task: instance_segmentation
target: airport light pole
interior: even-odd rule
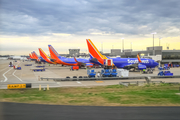
[[[153,34],[153,56],[154,54],[154,34],[158,34],[155,32],[150,34]]]
[[[132,41],[131,43],[131,51],[132,49]]]
[[[160,41],[162,38],[160,36],[159,41],[159,47],[160,45]]]
[[[124,53],[124,38],[121,38],[122,42],[122,47]]]

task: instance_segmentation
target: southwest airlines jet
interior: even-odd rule
[[[53,61],[56,63],[64,65],[73,66],[85,67],[86,66],[92,67],[93,65],[94,64],[90,62],[89,59],[77,58],[78,59],[74,58],[68,58],[60,56],[54,48],[50,45],[48,45],[50,54]]]
[[[130,69],[132,68],[136,69],[141,70],[148,68],[153,68],[157,66],[158,64],[158,63],[151,59],[147,59],[143,58],[140,59],[139,55],[137,55],[137,58],[119,58],[121,57],[113,58],[109,58],[101,54],[96,47],[92,42],[90,39],[86,39],[89,52],[90,56],[91,57],[90,62],[101,65],[105,65],[105,59],[112,59],[114,65],[118,68]]]

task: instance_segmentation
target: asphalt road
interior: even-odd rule
[[[43,105],[33,104],[13,103],[0,103],[0,106],[2,111],[0,111],[0,119],[3,120],[125,120],[175,120],[179,120],[180,118],[180,107],[117,107],[97,106],[75,106],[55,105]]]

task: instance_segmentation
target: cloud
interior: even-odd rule
[[[25,0],[27,1],[21,0],[12,1],[6,0],[1,0],[0,15],[0,21],[1,26],[0,33],[2,35],[17,35],[22,36],[26,35],[37,36],[48,36],[51,34],[59,34],[69,35],[73,34],[78,35],[111,35],[116,34],[144,36],[151,33],[156,31],[159,35],[166,36],[179,36],[180,20],[180,13],[179,15],[180,1],[178,0],[165,0],[167,1],[159,0],[123,0],[119,1],[99,0],[65,0],[67,1],[59,0]]]

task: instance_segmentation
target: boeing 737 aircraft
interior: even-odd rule
[[[54,48],[50,45],[48,45],[50,54],[53,61],[56,63],[64,65],[73,66],[85,67],[86,66],[92,67],[93,65],[94,64],[90,62],[89,59],[77,58],[78,59],[74,58],[68,58],[60,56]]]
[[[56,64],[56,63],[51,61],[50,59],[46,54],[41,48],[39,48],[39,52],[41,57],[47,62],[51,64]]]
[[[91,62],[96,64],[105,65],[105,59],[112,59],[114,65],[118,68],[130,69],[132,68],[136,69],[141,70],[148,68],[153,68],[157,66],[158,64],[158,63],[151,59],[147,59],[143,58],[141,60],[138,54],[137,57],[138,58],[119,58],[121,57],[113,58],[109,58],[101,54],[95,46],[90,39],[86,39],[88,47],[88,48],[90,55],[91,58],[90,61]]]

